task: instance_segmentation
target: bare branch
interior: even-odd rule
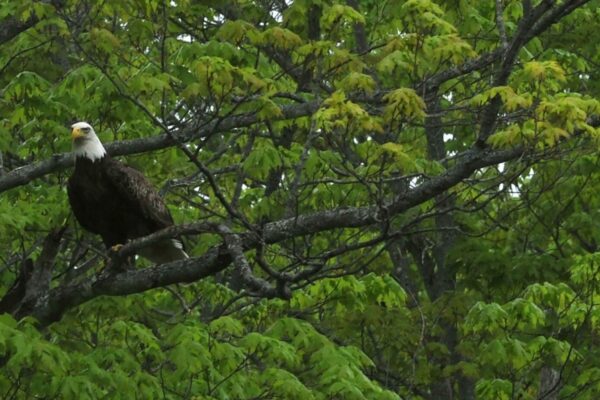
[[[242,243],[234,242],[234,255],[240,246],[245,250],[259,247],[262,243],[269,244],[279,242],[296,237],[336,229],[350,227],[362,227],[380,223],[383,218],[387,218],[405,211],[432,198],[460,182],[474,171],[484,167],[524,156],[524,150],[519,148],[509,150],[497,151],[475,149],[466,151],[461,163],[451,168],[445,173],[429,180],[409,191],[398,196],[382,207],[374,206],[334,209],[306,215],[302,215],[265,224],[261,239],[253,232],[238,234]],[[202,279],[226,268],[232,261],[232,254],[227,246],[218,246],[210,249],[202,256],[155,266],[138,270],[131,270],[113,274],[103,274],[84,282],[54,289],[39,304],[42,305],[33,310],[33,315],[45,324],[58,320],[64,311],[100,295],[123,295],[142,292],[154,288],[180,282],[192,282]],[[173,227],[127,244],[121,250],[124,255],[151,243],[178,234],[207,231],[216,225],[207,224],[194,224],[184,227]]]
[[[519,23],[517,31],[512,40],[503,52],[501,65],[494,77],[492,85],[497,86],[505,85],[513,68],[517,56],[521,48],[534,37],[542,32],[558,21],[565,14],[568,3],[549,12],[552,8],[555,2],[545,0],[525,14]],[[502,102],[499,96],[495,96],[486,107],[482,115],[480,126],[480,131],[476,142],[478,146],[485,147],[485,144],[490,135],[495,131],[498,115]],[[547,12],[548,16],[542,20],[541,19]]]
[[[62,227],[50,231],[44,240],[42,250],[39,256],[34,263],[31,259],[25,259],[21,268],[20,274],[12,288],[7,292],[0,302],[0,310],[10,312],[20,316],[28,315],[32,309],[46,305],[41,303],[50,288],[50,284],[55,257],[56,257],[62,237],[66,229],[66,225]]]
[[[249,288],[257,292],[259,296],[269,298],[278,297],[288,299],[292,296],[289,289],[282,280],[276,288],[272,286],[266,281],[256,277],[252,274],[251,268],[244,254],[243,245],[239,235],[232,232],[229,228],[224,225],[218,225],[219,232],[223,238],[228,251],[229,251],[232,261],[243,281]]]
[[[63,153],[52,156],[48,159],[27,165],[0,176],[0,193],[9,189],[26,184],[32,180],[66,168],[73,164],[72,153]],[[174,134],[178,139],[185,142],[204,137],[215,132],[223,132],[231,129],[245,127],[261,122],[260,118],[254,113],[232,115],[223,120],[210,123],[199,129],[191,125]],[[163,134],[145,138],[109,143],[105,145],[107,152],[113,156],[143,153],[177,145],[169,135]],[[304,103],[281,107],[282,113],[278,120],[292,119],[312,114],[319,106],[318,101]]]
[[[503,13],[502,0],[496,0],[496,23],[499,34],[500,40],[503,48],[508,48],[508,40],[506,32],[506,28],[504,20]]]
[[[367,53],[369,48],[364,24],[358,22],[354,24],[354,36],[356,43],[356,51],[363,54]],[[360,12],[360,8],[357,0],[347,0],[347,4],[351,7]]]

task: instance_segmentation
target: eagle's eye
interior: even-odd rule
[[[87,134],[88,133],[90,132],[90,127],[84,127],[80,129],[82,130],[82,131]]]

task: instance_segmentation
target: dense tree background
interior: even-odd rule
[[[154,0],[0,0],[0,312],[0,398],[340,399],[596,399],[600,394],[599,330],[600,326],[600,194],[598,144],[600,35],[598,1],[502,0],[240,0],[236,1]],[[120,268],[123,259],[156,235],[128,243],[116,254],[107,254],[97,238],[78,227],[67,204],[65,183],[71,169],[69,124],[81,119],[93,124],[110,153],[144,172],[164,195],[178,225],[158,235],[185,235],[190,260],[155,266],[140,259],[133,271]]]

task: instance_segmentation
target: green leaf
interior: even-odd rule
[[[389,122],[399,120],[406,118],[414,118],[421,121],[425,116],[425,103],[416,93],[413,89],[405,88],[399,88],[387,94],[382,99],[387,102],[384,112],[384,120]]]

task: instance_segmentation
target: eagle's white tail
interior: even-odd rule
[[[153,245],[140,250],[139,254],[154,263],[159,264],[190,258],[183,249],[183,245],[181,241],[176,239],[169,239],[157,243]]]

